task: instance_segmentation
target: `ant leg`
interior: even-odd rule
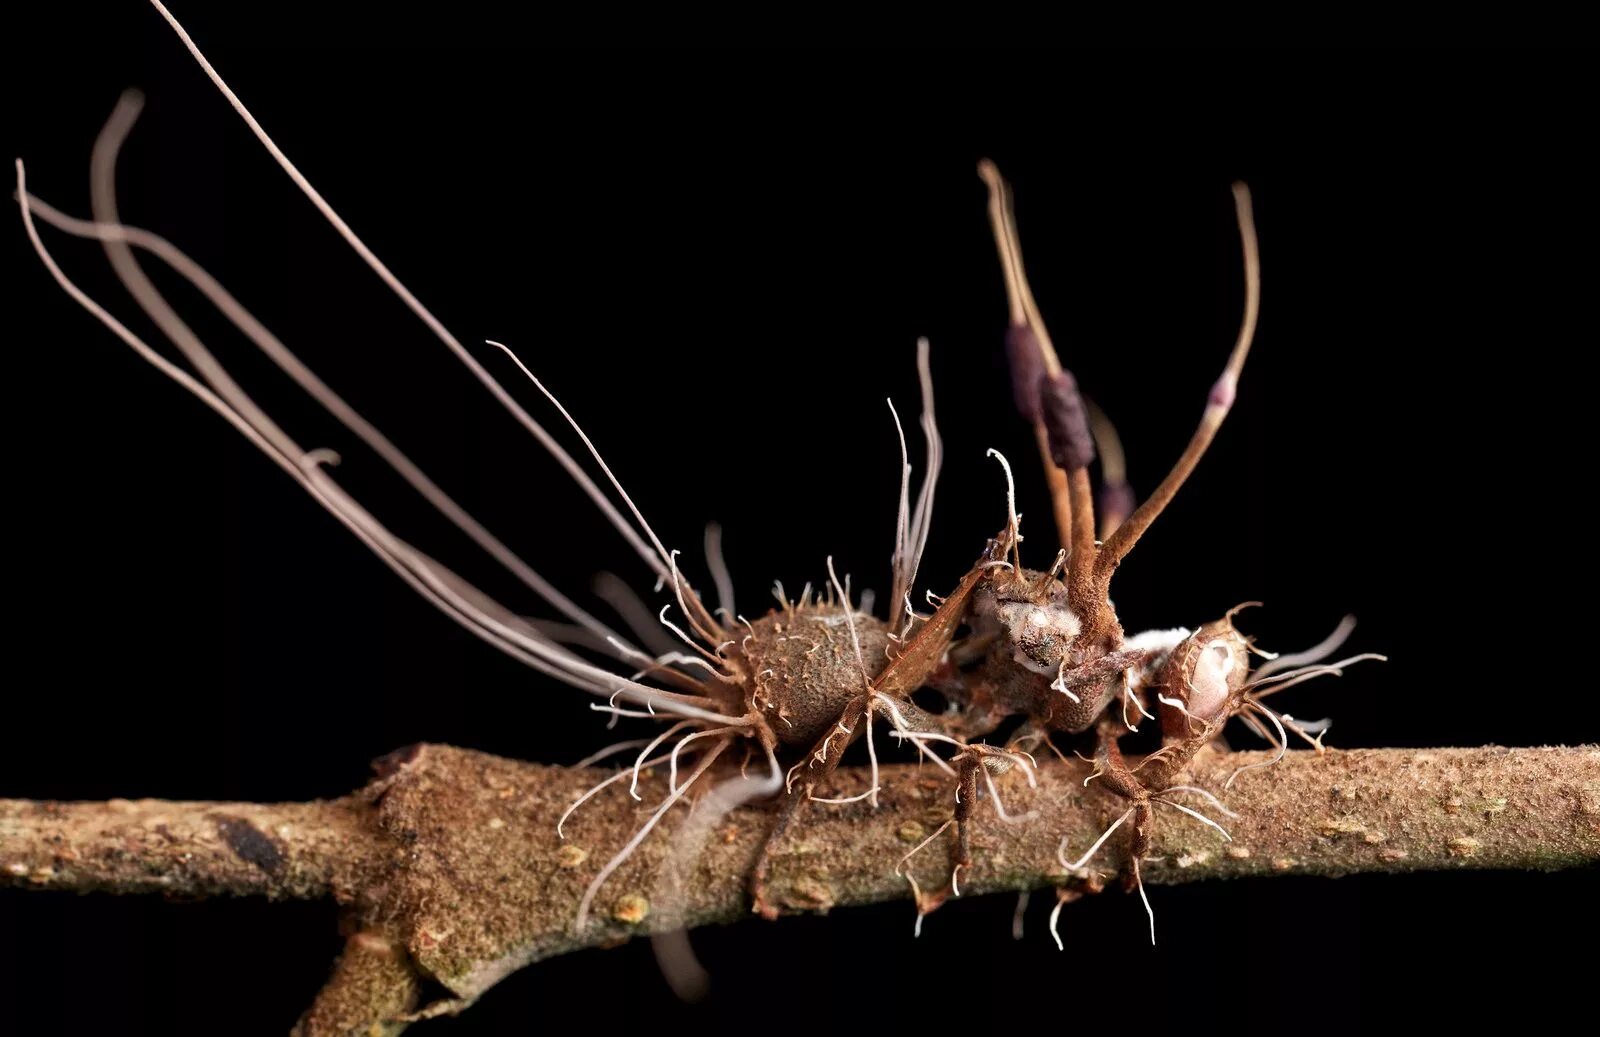
[[[1096,729],[1096,744],[1095,762],[1105,783],[1124,798],[1137,802],[1146,798],[1150,794],[1135,774],[1135,770],[1129,767],[1121,751],[1118,741],[1124,731],[1121,721],[1108,715],[1101,718]]]
[[[1058,929],[1059,918],[1063,907],[1079,900],[1085,896],[1102,893],[1104,886],[1098,875],[1091,873],[1085,877],[1068,879],[1066,883],[1056,888],[1056,903],[1049,915],[1048,930],[1059,951],[1066,950]]]
[[[842,712],[839,720],[786,776],[786,797],[753,868],[749,886],[755,912],[773,920],[779,911],[766,895],[772,853],[812,797],[813,790],[833,772],[847,747],[871,720],[867,709],[887,715],[896,729],[907,736],[947,740],[959,746],[963,743],[937,730],[941,724],[909,703],[911,693],[924,685],[941,664],[955,632],[965,617],[967,601],[989,567],[1004,551],[1004,541],[992,541],[988,550],[928,620],[905,642],[901,652],[861,695],[853,696]],[[795,773],[803,768],[806,772],[800,789],[795,790]],[[929,730],[918,732],[911,718]],[[919,741],[917,746],[927,755],[932,755]]]
[[[959,778],[954,818],[957,827],[956,854],[951,876],[951,892],[959,897],[959,871],[972,865],[971,824],[979,797],[979,785],[981,781],[1002,823],[1013,823],[1033,815],[1013,815],[1006,812],[993,776],[1005,773],[1020,765],[1024,770],[1030,786],[1036,786],[1035,762],[1031,754],[1020,745],[1035,742],[1031,735],[1019,731],[1019,738],[1015,738],[1003,749],[979,743],[970,745],[953,759],[959,766]]]
[[[1063,667],[1053,687],[1058,691],[1094,686],[1144,663],[1155,653],[1152,649],[1135,648],[1113,651],[1074,668],[1069,672]]]
[[[1013,753],[1026,753],[1031,758],[1037,755],[1039,749],[1049,741],[1049,730],[1042,723],[1030,717],[1021,727],[1016,730],[1006,744],[1006,751]],[[1052,751],[1056,751],[1052,745]]]
[[[1018,766],[1023,767],[1030,786],[1036,787],[1035,761],[1029,751],[1048,738],[1044,728],[1030,721],[1003,749],[980,743],[967,745],[951,760],[958,765],[956,799],[953,816],[903,857],[897,867],[911,885],[917,911],[916,932],[920,935],[922,918],[936,910],[952,896],[960,896],[960,873],[972,864],[972,822],[980,794],[980,780],[1000,820],[1007,824],[1030,819],[1036,814],[1011,815],[1006,811],[994,779],[995,774],[1003,774]],[[910,859],[953,825],[956,829],[949,879],[944,886],[932,892],[924,892],[911,874],[903,870]],[[919,714],[930,725],[954,730],[956,725],[947,725],[941,720]],[[998,723],[999,717],[982,729],[991,730]],[[923,737],[946,738],[930,732]],[[896,710],[894,716],[897,721],[904,717]]]
[[[1064,855],[1065,845],[1063,841],[1061,861],[1069,869],[1082,867],[1117,828],[1130,821],[1127,866],[1122,875],[1124,890],[1130,892],[1137,889],[1150,921],[1151,942],[1155,942],[1154,915],[1143,887],[1140,863],[1149,852],[1153,822],[1153,797],[1123,759],[1118,742],[1120,734],[1115,720],[1102,719],[1097,729],[1096,776],[1101,778],[1115,791],[1132,802],[1128,809],[1114,822],[1082,858],[1069,864]],[[1187,808],[1175,807],[1189,814]],[[1052,914],[1052,935],[1055,918]]]
[[[1142,883],[1141,862],[1148,856],[1154,824],[1154,806],[1159,803],[1213,828],[1227,841],[1231,837],[1222,825],[1196,810],[1163,797],[1176,792],[1198,793],[1226,816],[1236,817],[1210,792],[1202,788],[1172,784],[1172,779],[1212,737],[1220,725],[1206,725],[1205,730],[1183,742],[1169,744],[1131,769],[1123,758],[1118,742],[1120,734],[1114,721],[1103,718],[1097,730],[1098,747],[1096,755],[1097,773],[1116,792],[1132,802],[1130,807],[1102,837],[1101,842],[1124,822],[1129,822],[1128,864],[1122,875],[1124,891],[1137,891],[1150,920],[1151,942],[1155,942],[1154,915]],[[1156,764],[1154,771],[1141,779],[1140,772],[1149,764]],[[1081,866],[1101,843],[1097,843],[1075,866]]]
[[[773,852],[810,801],[814,790],[833,773],[847,748],[861,731],[869,696],[863,694],[852,699],[843,711],[839,720],[785,777],[786,794],[774,824],[762,846],[751,874],[749,886],[755,912],[770,920],[777,919],[779,909],[767,898],[767,883]],[[805,773],[796,786],[796,772],[803,769]],[[846,726],[849,720],[855,720],[855,726]]]
[[[980,795],[979,782],[983,784],[1001,822],[1010,823],[1033,818],[1033,812],[1018,816],[1007,814],[994,781],[994,774],[1002,774],[1019,765],[1024,767],[1030,786],[1036,786],[1035,763],[1031,755],[1014,740],[1005,750],[979,743],[968,745],[951,760],[958,765],[956,800],[953,816],[903,857],[896,869],[910,882],[917,909],[916,933],[920,934],[921,919],[936,910],[952,896],[960,896],[960,873],[972,864],[971,824]],[[909,860],[952,826],[956,827],[950,875],[944,886],[933,892],[924,892],[911,874],[904,870]],[[1032,744],[1037,745],[1039,738],[1031,738]],[[1042,737],[1042,728],[1036,732]]]
[[[836,802],[817,799],[814,793],[833,773],[847,748],[862,733],[870,695],[863,694],[854,698],[842,712],[839,720],[789,772],[785,780],[785,798],[752,871],[749,886],[753,902],[753,911],[769,919],[777,918],[778,908],[767,896],[767,886],[773,852],[810,802]],[[886,718],[893,728],[892,733],[913,742],[924,755],[950,773],[955,773],[922,743],[929,740],[947,742],[965,750],[971,749],[949,733],[954,727],[918,708],[908,701],[894,699],[881,693],[875,693],[870,696],[872,714]],[[971,779],[974,786],[978,778],[975,772]]]
[[[1236,183],[1233,188],[1244,261],[1246,293],[1244,315],[1235,345],[1222,374],[1210,391],[1206,408],[1189,444],[1170,472],[1147,501],[1138,507],[1102,545],[1095,563],[1094,576],[1097,593],[1103,597],[1116,568],[1177,493],[1205,453],[1234,402],[1237,383],[1253,340],[1259,309],[1260,287],[1260,263],[1249,190],[1243,183]]]
[[[949,889],[952,895],[959,896],[959,876],[962,868],[969,868],[972,862],[971,843],[971,820],[978,797],[978,777],[983,765],[982,757],[975,753],[964,752],[961,757],[954,815],[956,826],[956,842],[955,855],[950,874]]]
[[[932,675],[940,671],[957,629],[966,618],[968,600],[991,564],[1001,559],[1010,545],[1003,533],[999,539],[991,540],[984,554],[935,612],[905,641],[899,653],[872,682],[872,689],[877,696],[900,702],[909,700],[911,693],[924,686]]]

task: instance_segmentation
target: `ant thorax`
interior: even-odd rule
[[[1074,733],[1088,729],[1122,687],[1122,668],[1095,665],[1122,647],[1122,630],[1112,616],[1088,625],[1068,604],[1068,588],[1051,572],[995,568],[974,594],[969,624],[975,637],[990,644],[981,664],[968,677],[975,701],[1003,714],[1024,714],[1050,730]]]

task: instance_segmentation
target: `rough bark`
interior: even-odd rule
[[[770,805],[741,808],[709,828],[702,847],[685,855],[674,835],[687,829],[688,807],[678,807],[604,885],[587,930],[574,931],[575,908],[589,881],[653,810],[665,792],[665,774],[645,775],[637,802],[620,782],[578,810],[557,839],[555,820],[600,775],[510,760],[445,746],[419,745],[379,760],[379,778],[341,800],[276,805],[113,800],[91,804],[0,800],[0,885],[62,890],[333,898],[345,906],[350,938],[331,978],[296,1030],[304,1037],[397,1032],[410,1020],[463,1008],[506,974],[542,958],[647,933],[737,919],[748,911],[744,881],[769,824]],[[1285,874],[1320,875],[1478,868],[1547,870],[1600,863],[1600,747],[1376,750],[1291,753],[1275,767],[1242,773],[1226,794],[1221,787],[1236,767],[1265,759],[1260,753],[1217,755],[1196,762],[1186,780],[1221,794],[1239,818],[1223,820],[1233,839],[1176,812],[1161,811],[1143,876],[1151,884]],[[952,784],[935,770],[885,767],[879,805],[819,806],[779,851],[771,871],[773,900],[788,912],[814,911],[905,897],[911,892],[895,863],[951,815]],[[1008,811],[1034,817],[1003,825],[986,803],[978,812],[974,867],[961,878],[965,896],[1063,882],[1058,845],[1077,857],[1126,807],[1079,768],[1053,764],[1040,769],[1036,790],[1015,769],[998,782]],[[909,863],[924,890],[942,885],[948,873],[948,846],[938,839]],[[1122,866],[1126,843],[1114,836],[1091,865],[1106,875]],[[844,798],[864,789],[865,773],[844,769],[832,794]],[[423,978],[439,982],[454,998],[416,1008]]]

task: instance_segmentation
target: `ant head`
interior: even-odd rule
[[[1067,587],[1051,573],[1040,573],[1024,570],[1013,579],[1005,592],[997,595],[997,616],[1016,644],[1041,658],[1056,659],[1081,632],[1082,621],[1069,605]]]
[[[987,616],[996,627],[1014,662],[1039,675],[1055,678],[1063,662],[1071,666],[1078,664],[1076,643],[1083,628],[1083,621],[1068,603],[1069,591],[1053,569],[1043,572],[1024,569],[994,568],[987,576],[977,592],[975,614]]]

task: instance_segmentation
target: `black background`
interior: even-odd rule
[[[1122,427],[1137,489],[1148,492],[1181,448],[1233,338],[1242,296],[1228,181],[1254,186],[1266,275],[1260,335],[1233,414],[1199,473],[1118,576],[1115,599],[1128,628],[1199,623],[1248,598],[1265,600],[1246,625],[1270,649],[1311,644],[1348,611],[1362,620],[1351,646],[1392,659],[1295,692],[1286,709],[1337,718],[1330,742],[1344,747],[1570,743],[1597,739],[1585,684],[1589,442],[1595,162],[1582,145],[1584,58],[1556,53],[557,52],[519,49],[541,41],[455,14],[314,27],[277,4],[223,18],[189,3],[177,12],[256,114],[346,218],[462,339],[508,341],[585,423],[664,539],[695,557],[705,519],[722,521],[743,611],[821,575],[828,553],[862,585],[886,585],[899,459],[883,396],[915,411],[914,338],[930,336],[947,462],[923,584],[946,589],[1003,520],[1003,483],[988,446],[1014,460],[1034,564],[1052,555],[1047,502],[1027,431],[1011,412],[999,343],[1005,304],[973,163],[990,154],[1012,178],[1036,292],[1068,365]],[[422,739],[558,763],[605,743],[585,697],[526,671],[442,619],[214,416],[137,360],[56,290],[15,228],[5,236],[12,611],[0,789],[6,796],[300,799],[357,787],[371,757]],[[1039,896],[1022,943],[1009,940],[1010,897],[962,901],[931,917],[915,943],[906,903],[697,933],[717,993],[700,1007],[674,1002],[643,943],[554,960],[513,976],[439,1035],[694,1026],[706,1032],[1211,1025],[1332,1029],[1397,1016],[1436,1026],[1508,999],[1528,1010],[1570,992],[1580,961],[1546,941],[1594,920],[1592,875],[1457,874],[1204,885],[1152,891],[1161,944],[1150,951],[1138,901],[1109,894],[1065,913],[1066,956],[1049,945]],[[600,568],[649,590],[646,572],[551,463],[339,241],[258,147],[154,13],[131,3],[45,48],[16,124],[32,191],[83,214],[89,144],[123,86],[144,88],[149,106],[122,159],[122,215],[180,243],[543,574],[581,597]],[[189,903],[0,892],[0,1032],[280,1033],[309,1001],[340,944],[329,904]],[[533,604],[218,323],[200,315],[197,326],[302,442],[345,452],[341,475],[395,528],[523,608]],[[50,234],[61,263],[119,314],[132,315],[94,247]]]

